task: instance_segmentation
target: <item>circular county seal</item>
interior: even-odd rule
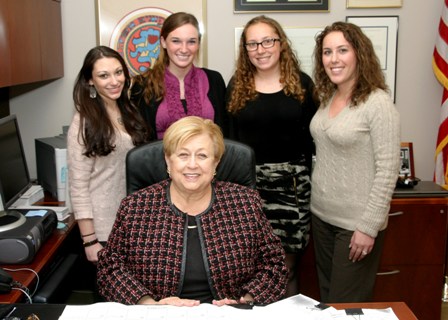
[[[147,7],[138,9],[129,13],[121,19],[114,29],[110,41],[110,47],[118,51],[125,61],[132,76],[143,72],[152,67],[160,52],[160,32],[164,21],[172,12],[163,9]]]

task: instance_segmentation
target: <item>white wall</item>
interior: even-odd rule
[[[413,141],[416,176],[424,180],[432,180],[434,168],[434,152],[438,127],[442,88],[433,75],[431,62],[443,0],[414,1],[403,0],[403,8],[377,9],[346,9],[344,0],[330,0],[330,13],[267,13],[276,19],[285,27],[322,27],[337,20],[345,20],[346,16],[399,15],[399,33],[397,66],[396,105],[401,115],[402,125],[402,141]],[[23,94],[14,89],[10,103],[11,113],[17,113],[27,154],[28,165],[32,176],[36,177],[34,146],[34,138],[51,136],[59,134],[63,125],[69,124],[73,112],[72,91],[74,81],[86,52],[96,44],[95,8],[93,0],[63,0],[62,7],[65,77]],[[233,13],[233,0],[207,0],[207,53],[208,67],[221,72],[227,82],[234,70],[234,28],[243,26],[249,19],[259,14],[249,14]]]

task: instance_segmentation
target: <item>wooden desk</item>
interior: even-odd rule
[[[62,222],[66,223],[66,229],[56,229],[52,235],[45,241],[30,264],[0,265],[0,267],[7,269],[19,269],[26,268],[34,270],[40,275],[44,274],[50,270],[51,266],[68,236],[72,233],[76,225],[76,220],[71,216]],[[19,282],[24,286],[30,289],[31,294],[33,292],[36,281],[36,277],[34,273],[30,271],[14,271],[14,272],[6,270],[12,275],[14,280]],[[20,290],[13,290],[8,294],[0,294],[0,303],[15,303],[22,302],[25,296]]]
[[[417,320],[417,318],[407,305],[403,302],[373,302],[369,303],[341,303],[329,304],[339,310],[343,309],[352,308],[378,309],[385,309],[391,307],[398,319],[403,320]]]

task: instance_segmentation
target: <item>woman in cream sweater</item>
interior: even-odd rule
[[[399,172],[400,132],[399,115],[388,93],[383,74],[371,42],[358,26],[343,22],[336,22],[322,31],[316,39],[315,57],[315,83],[322,103],[311,122],[310,129],[316,145],[316,162],[312,177],[311,210],[313,214],[312,225],[321,298],[325,302],[358,302],[370,300],[380,259],[390,203]]]

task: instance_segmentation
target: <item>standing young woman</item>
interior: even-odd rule
[[[381,67],[371,42],[358,26],[349,23],[337,22],[325,28],[317,37],[314,56],[315,62],[315,81],[322,103],[311,123],[311,130],[316,146],[316,163],[312,178],[311,210],[313,214],[312,225],[321,298],[325,302],[355,302],[370,301],[382,250],[385,229],[387,225],[391,197],[398,177],[400,158],[400,131],[399,116],[387,91],[387,87]]]
[[[297,58],[284,31],[278,22],[266,16],[258,16],[247,23],[241,36],[236,70],[228,86],[227,99],[227,108],[231,115],[230,124],[230,137],[251,146],[255,150],[257,165],[257,188],[263,201],[263,208],[286,252],[286,261],[289,271],[288,296],[298,293],[297,265],[300,254],[308,243],[311,216],[309,210],[311,162],[314,146],[309,130],[309,124],[316,110],[316,102],[313,98],[314,85],[309,76],[302,72]]]
[[[213,120],[226,132],[225,89],[225,83],[220,73],[204,68],[199,68],[193,65],[199,54],[201,38],[198,21],[193,15],[183,12],[179,12],[171,15],[164,21],[160,36],[160,54],[152,69],[148,69],[145,73],[136,77],[132,89],[131,99],[138,106],[141,113],[151,129],[151,140],[161,140],[166,129],[177,120],[183,117],[193,115]]]
[[[89,261],[96,263],[97,255],[107,240],[113,224],[121,199],[126,195],[125,176],[125,158],[128,151],[135,146],[144,143],[147,139],[147,129],[136,108],[131,105],[127,94],[130,83],[130,76],[123,58],[114,50],[105,46],[99,46],[90,50],[85,57],[83,65],[78,75],[74,88],[73,95],[76,111],[68,132],[67,151],[71,201],[75,217],[78,223],[85,249],[86,256]]]

